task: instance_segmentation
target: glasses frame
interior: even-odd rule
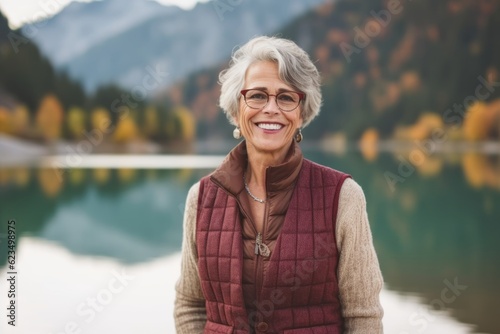
[[[277,94],[270,94],[263,90],[259,89],[244,89],[240,91],[240,92],[244,99],[245,103],[249,108],[254,109],[261,109],[266,107],[270,100],[270,97],[273,96],[275,97],[276,106],[282,111],[285,112],[291,112],[295,110],[299,107],[301,102],[303,102],[306,96],[306,94],[301,92],[293,91],[282,91]],[[296,107],[290,110],[285,110],[280,107],[278,103],[277,96],[278,96],[283,93],[295,93],[299,95],[299,101]],[[247,92],[253,90],[258,91],[263,93],[267,95],[267,100],[266,104],[259,108],[252,107],[247,103],[246,96]]]

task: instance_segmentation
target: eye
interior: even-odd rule
[[[264,92],[258,91],[250,91],[248,92],[247,93],[247,97],[248,99],[257,100],[267,100],[267,96]]]
[[[298,99],[299,98],[297,94],[284,92],[279,94],[278,97],[279,100],[285,102],[296,102]]]

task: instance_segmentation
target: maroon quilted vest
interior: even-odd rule
[[[210,177],[203,178],[200,183],[196,236],[198,256],[198,266],[201,285],[206,301],[207,322],[204,333],[259,333],[310,334],[342,333],[342,320],[337,278],[338,252],[336,244],[335,229],[340,189],[347,175],[304,159],[281,230],[269,260],[268,270],[263,273],[263,285],[258,297],[257,310],[248,314],[243,296],[242,281],[243,254],[242,249],[242,231],[240,213],[240,205],[235,197],[212,181]]]

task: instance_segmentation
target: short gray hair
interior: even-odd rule
[[[230,121],[234,125],[238,115],[240,92],[243,88],[246,72],[250,65],[260,61],[272,61],[278,64],[279,77],[285,83],[306,94],[302,109],[303,127],[307,126],[319,113],[322,102],[322,98],[320,86],[320,76],[317,69],[306,52],[290,40],[274,37],[261,36],[252,39],[234,52],[228,68],[219,73],[219,83],[221,87],[221,94],[219,100],[219,104]]]

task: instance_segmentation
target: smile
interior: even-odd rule
[[[262,129],[267,130],[280,130],[283,126],[282,124],[276,123],[258,123],[257,126]]]

